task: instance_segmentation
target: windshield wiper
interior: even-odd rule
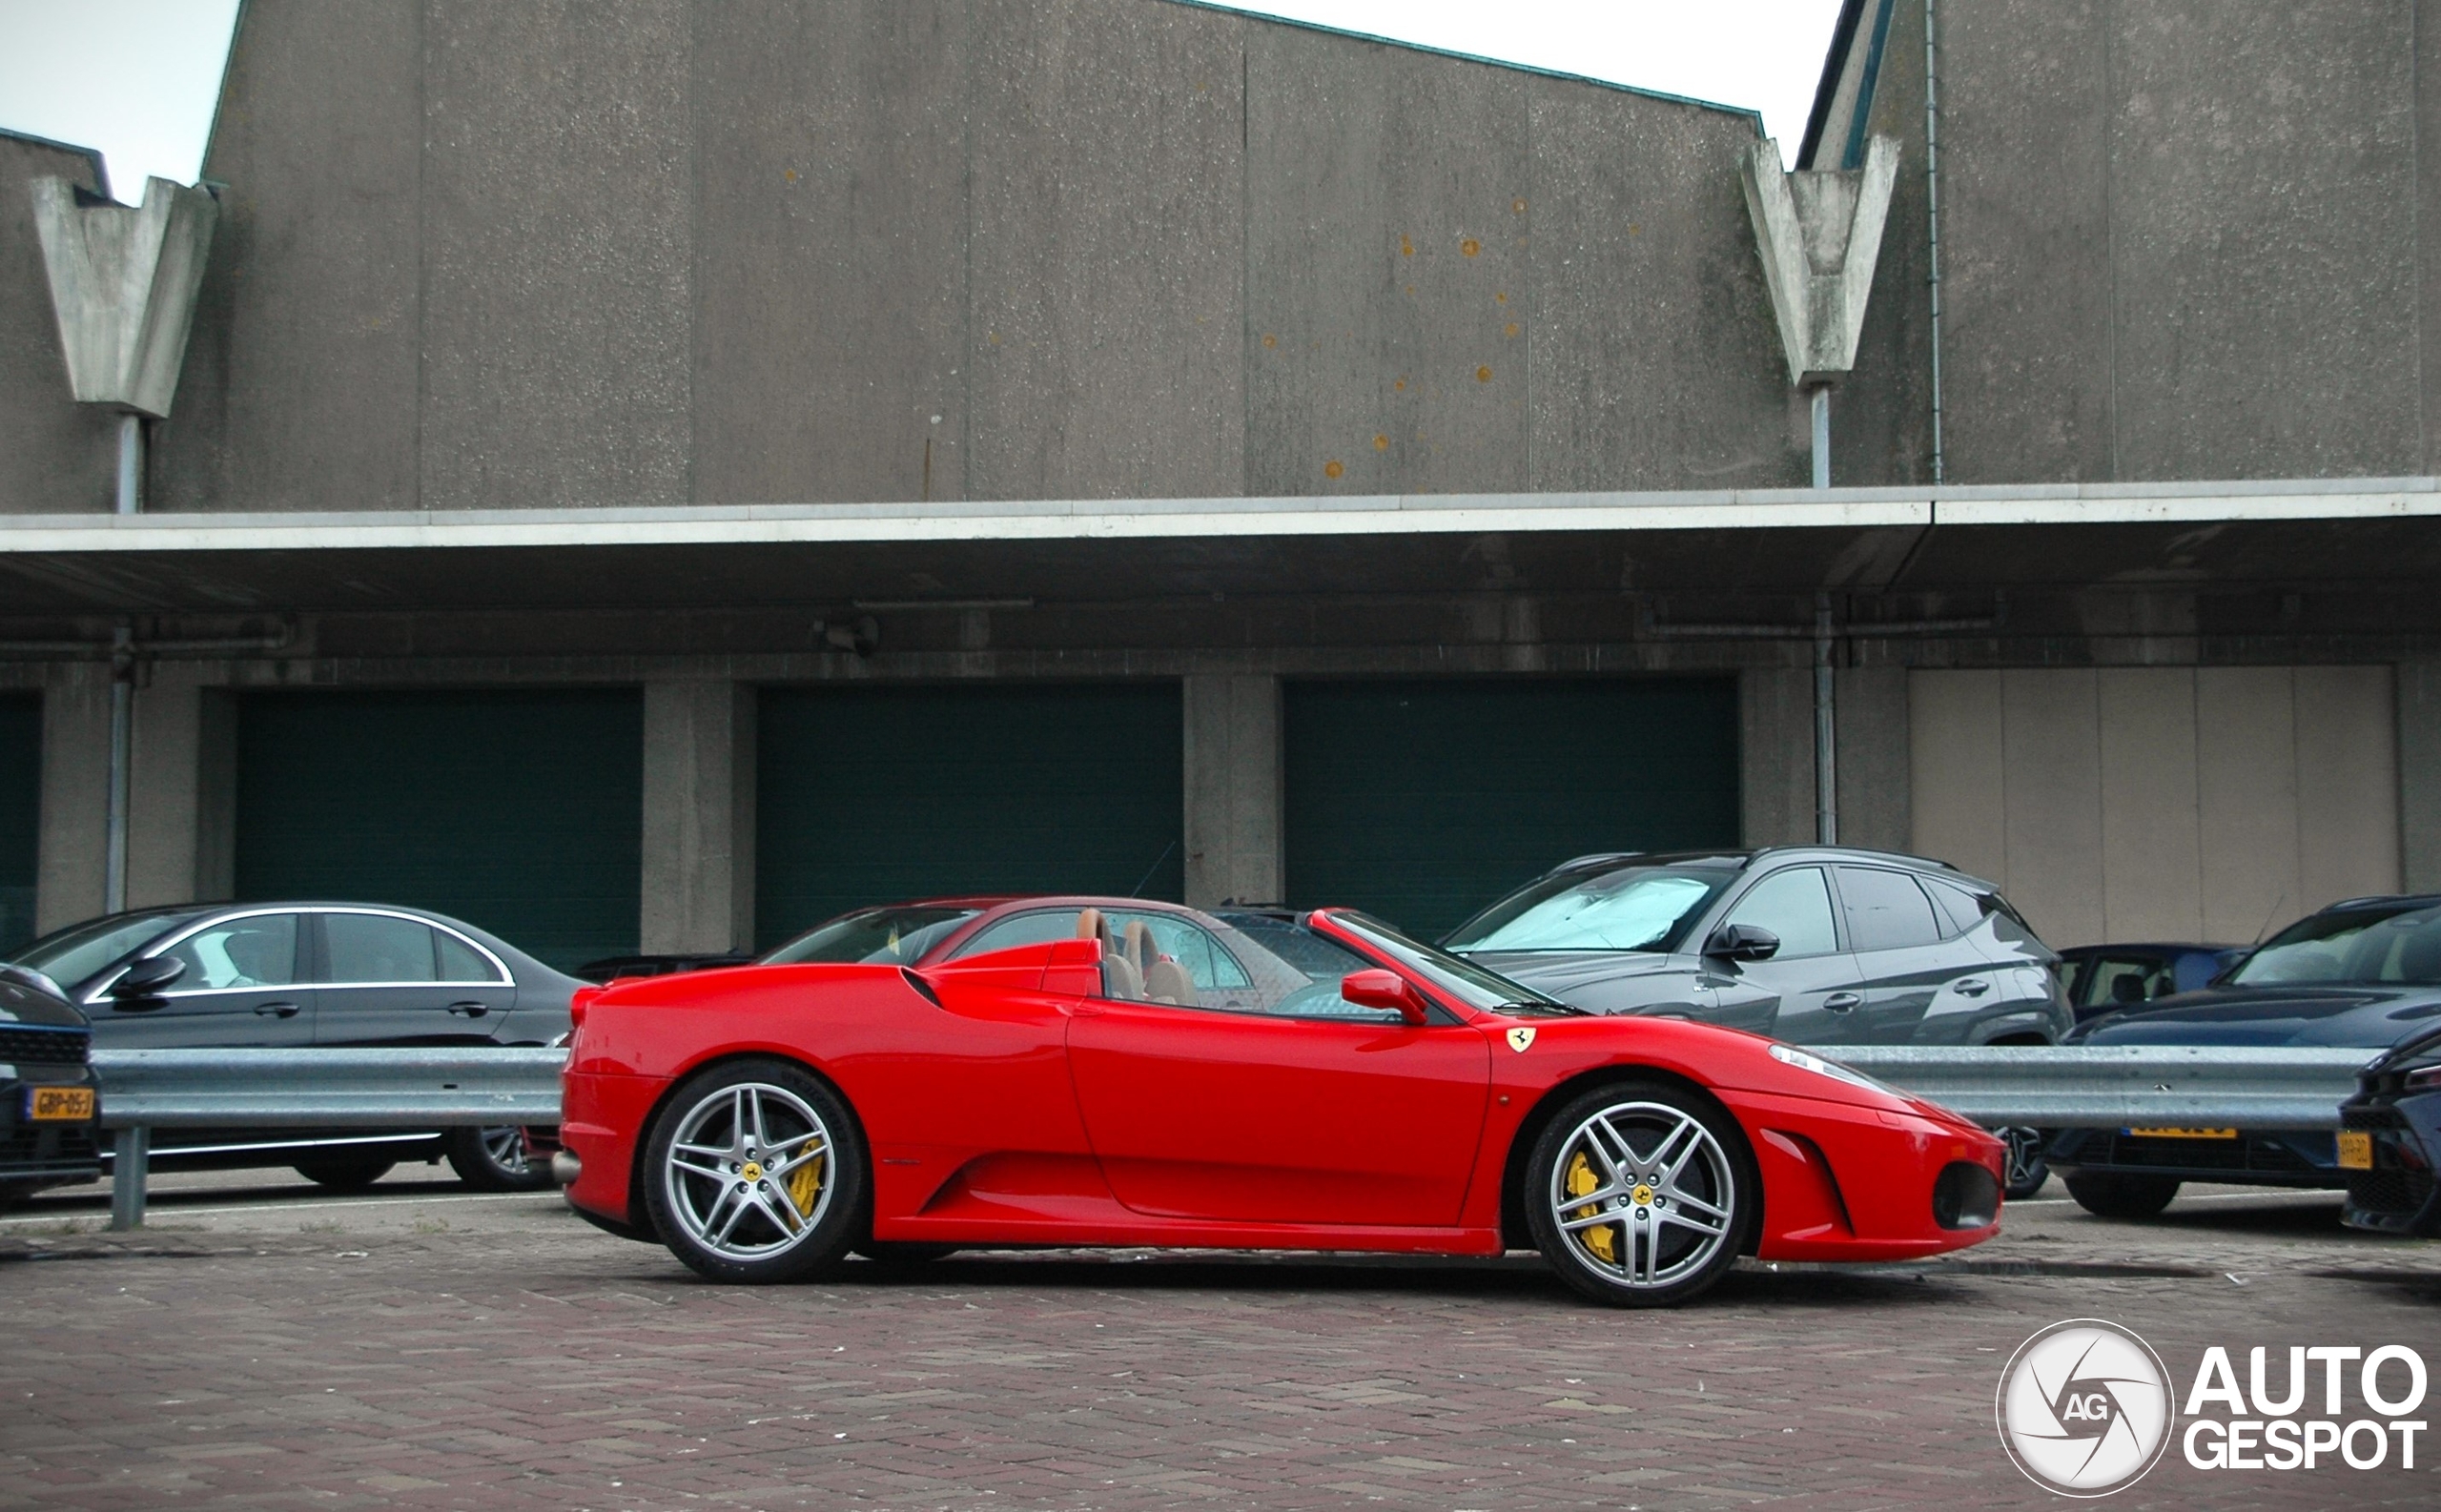
[[[1589,1011],[1570,1004],[1556,1000],[1512,1001],[1494,1005],[1487,1011],[1506,1012],[1523,1011],[1588,1016]]]

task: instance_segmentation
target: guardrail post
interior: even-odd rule
[[[141,1126],[118,1128],[114,1135],[111,1230],[117,1231],[133,1230],[143,1226],[149,1156],[149,1129]]]

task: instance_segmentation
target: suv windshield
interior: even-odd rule
[[[823,924],[762,956],[762,964],[847,963],[909,964],[920,958],[933,945],[982,910],[972,908],[937,907],[876,908],[845,915]]]
[[[1622,950],[1665,951],[1677,948],[1685,931],[1737,873],[1736,868],[1715,864],[1628,865],[1601,871],[1569,871],[1540,879],[1490,907],[1451,933],[1443,943],[1457,950]]]
[[[120,957],[154,941],[187,919],[197,916],[195,909],[185,909],[113,915],[65,928],[31,943],[10,957],[11,963],[39,971],[64,988],[71,990]]]
[[[2233,985],[2441,985],[2441,908],[2428,903],[2403,903],[2390,908],[2349,909],[2315,915],[2291,926],[2251,954],[2227,979]]]
[[[1331,921],[1422,975],[1437,987],[1476,1010],[1576,1015],[1582,1011],[1463,959],[1406,937],[1390,925],[1357,911],[1333,909],[1326,915]]]

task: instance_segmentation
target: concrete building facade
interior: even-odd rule
[[[2423,5],[1996,7],[1918,0],[1852,0],[1828,62],[1805,165],[1837,169],[1874,133],[1901,152],[1856,369],[1833,395],[1833,489],[1816,491],[1737,173],[1758,125],[1748,113],[1163,0],[627,0],[608,8],[248,0],[205,166],[220,213],[173,413],[152,423],[143,515],[113,515],[112,417],[69,398],[28,198],[36,176],[107,190],[90,153],[0,138],[0,879],[23,934],[104,909],[113,678],[132,686],[126,902],[307,890],[373,893],[461,912],[556,957],[766,944],[852,900],[1034,886],[1371,907],[1426,932],[1573,852],[1812,839],[1829,808],[1842,842],[1925,850],[1997,878],[2056,945],[2164,932],[2240,940],[2346,893],[2441,885],[2441,630],[2424,340],[2441,317],[2421,226],[2441,201]],[[1816,636],[1835,667],[1835,801],[1816,793]],[[1940,205],[1939,483],[1934,481],[1933,203]]]

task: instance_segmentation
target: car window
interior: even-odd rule
[[[40,971],[64,989],[71,989],[124,955],[162,936],[195,915],[195,910],[175,911],[167,909],[86,922],[56,931],[28,945],[10,958],[12,963]]]
[[[1246,971],[1208,931],[1187,920],[1167,913],[1114,911],[1108,915],[1113,931],[1123,939],[1130,922],[1144,923],[1153,948],[1183,969],[1201,992],[1250,987]]]
[[[491,961],[466,942],[446,930],[435,930],[433,933],[439,954],[438,969],[441,980],[455,983],[496,983],[502,980],[501,973]]]
[[[912,907],[865,909],[832,919],[771,950],[761,958],[763,964],[835,963],[905,964],[920,960],[936,942],[981,911],[974,908]]]
[[[297,916],[282,913],[247,916],[209,925],[159,954],[185,962],[185,971],[172,988],[169,995],[237,989],[290,985],[296,981]]]
[[[2252,953],[2231,976],[2232,984],[2250,986],[2291,983],[2441,985],[2441,909],[2427,904],[2402,903],[2389,909],[2354,909],[2313,915],[2287,929]]]
[[[2101,957],[2092,962],[2090,970],[2081,984],[2076,1006],[2117,1006],[2141,1003],[2169,995],[2178,990],[2172,971],[2166,964],[2155,959],[2129,957]]]
[[[437,980],[433,930],[419,921],[391,915],[331,913],[323,915],[327,968],[324,979],[335,984],[426,983]]]
[[[1879,868],[1843,866],[1836,868],[1852,950],[1861,951],[1909,948],[1938,943],[1940,937],[1930,903],[1913,878],[1906,873]]]
[[[1986,911],[1979,899],[1966,889],[1938,879],[1918,878],[1934,903],[1939,930],[1944,939],[1970,932],[1981,923]]]
[[[1673,949],[1696,916],[1736,875],[1733,870],[1718,867],[1628,865],[1605,870],[1573,871],[1537,881],[1458,928],[1445,942],[1445,948],[1465,951],[1610,950],[1661,951]]]
[[[1776,872],[1758,883],[1734,906],[1724,923],[1754,926],[1769,930],[1781,941],[1774,960],[1832,953],[1838,949],[1828,887],[1821,868],[1804,866]]]
[[[1078,908],[1033,910],[1004,918],[985,927],[958,947],[953,958],[960,958],[1025,946],[1077,937]]]

